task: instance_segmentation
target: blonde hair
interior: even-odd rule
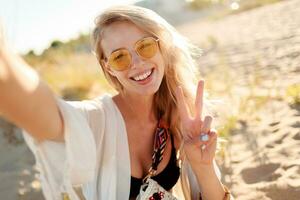
[[[160,87],[158,91],[155,95],[156,112],[160,112],[161,116],[170,126],[171,131],[174,133],[179,134],[180,130],[178,121],[179,119],[177,107],[176,108],[177,102],[175,96],[175,91],[177,86],[181,86],[182,88],[188,104],[191,109],[193,108],[194,96],[193,92],[195,88],[197,72],[192,53],[196,51],[196,47],[192,45],[161,17],[151,10],[135,6],[119,6],[115,7],[112,7],[104,12],[95,19],[95,27],[93,31],[93,45],[96,56],[107,79],[118,92],[122,92],[123,87],[116,77],[107,72],[103,63],[104,55],[101,45],[102,33],[105,28],[106,27],[115,22],[126,21],[133,23],[138,27],[158,38],[161,52],[165,63],[165,73]]]
[[[182,36],[169,24],[161,17],[151,10],[135,6],[119,6],[109,8],[96,18],[95,23],[95,27],[93,31],[93,40],[94,52],[107,79],[118,92],[122,92],[122,86],[120,82],[106,70],[103,62],[104,58],[104,53],[101,44],[103,29],[113,23],[123,21],[130,22],[146,32],[158,38],[161,52],[165,65],[165,73],[159,89],[155,95],[154,101],[156,108],[155,112],[159,112],[161,118],[168,123],[172,134],[176,137],[181,140],[181,125],[177,105],[177,101],[175,97],[175,91],[177,86],[181,86],[187,103],[192,113],[194,113],[194,102],[196,86],[198,72],[193,57],[198,54],[197,48],[187,41],[188,40]]]

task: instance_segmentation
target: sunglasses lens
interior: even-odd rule
[[[120,49],[118,50],[113,52],[110,56],[108,62],[110,66],[114,69],[118,71],[121,71],[126,69],[130,66],[131,62],[131,56],[130,52],[126,49]],[[147,59],[151,58],[157,53],[158,49],[158,44],[155,38],[149,37],[141,40],[137,42],[135,46],[135,50],[140,57]]]
[[[158,47],[157,42],[154,38],[150,37],[149,38],[145,38],[136,43],[136,50],[139,55],[144,58],[151,58],[157,53]]]
[[[124,70],[130,65],[131,61],[131,56],[128,50],[124,49],[120,49],[122,50],[118,50],[112,53],[109,58],[109,65],[114,69],[119,71]]]

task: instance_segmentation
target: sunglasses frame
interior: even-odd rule
[[[134,46],[134,50],[137,55],[143,59],[149,59],[151,58],[142,57],[144,56],[140,55],[137,49],[137,44],[143,40],[149,38],[154,39],[155,42],[158,50],[160,48],[159,45],[159,38],[157,38],[152,36],[148,36],[143,38],[142,38],[135,42]],[[117,71],[123,71],[129,68],[131,64],[132,60],[132,53],[126,48],[121,48],[117,49],[112,52],[111,53],[109,57],[104,59],[105,62],[108,62],[109,65],[109,60],[112,54],[117,51],[121,50],[125,50],[129,52],[130,57],[130,61],[131,61],[127,67],[121,70],[115,69],[115,68],[111,66],[111,68],[112,68]],[[153,57],[152,55],[151,59]]]

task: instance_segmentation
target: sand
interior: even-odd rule
[[[226,145],[224,157],[218,156],[218,162],[222,170],[224,183],[229,186],[236,199],[247,200],[259,199],[264,200],[300,200],[300,105],[294,105],[289,102],[286,95],[287,87],[294,84],[300,84],[300,19],[300,0],[293,0],[274,4],[231,16],[215,21],[209,21],[197,20],[178,28],[181,32],[203,48],[204,54],[199,60],[202,76],[208,79],[214,77],[215,87],[224,98],[229,110],[234,110],[238,115],[237,127],[232,133]],[[264,99],[255,106],[249,104],[244,113],[238,112],[237,106],[247,97],[252,95]],[[231,87],[224,91],[224,85]]]
[[[300,197],[300,148],[300,106],[293,108],[285,103],[274,101],[261,110],[258,115],[260,120],[256,121],[246,121],[240,122],[237,130],[235,130],[227,146],[227,153],[225,157],[225,161],[222,165],[225,182],[230,185],[233,193],[239,199],[247,199],[280,200],[284,199],[293,200],[298,200]],[[273,116],[271,113],[275,110]]]

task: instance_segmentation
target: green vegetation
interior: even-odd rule
[[[288,86],[286,90],[286,94],[289,102],[294,105],[300,105],[300,84],[295,84]]]
[[[89,35],[81,34],[75,39],[70,40],[64,43],[64,42],[58,40],[54,40],[50,45],[49,48],[44,51],[43,54],[47,54],[50,51],[55,50],[55,51],[60,53],[69,54],[83,52],[91,52],[90,37]]]
[[[36,55],[33,51],[29,51],[27,54],[23,56],[26,61],[38,71],[42,79],[46,81],[54,92],[66,99],[78,100],[96,96],[105,91],[112,91],[112,89],[107,82],[95,57],[91,52],[90,39],[90,35],[81,35],[77,38],[66,42],[55,40],[50,45],[41,55]]]
[[[220,136],[224,138],[228,138],[232,132],[233,131],[237,128],[238,117],[236,116],[229,116],[225,121],[222,127],[218,129],[219,136]]]
[[[43,51],[41,55],[36,55],[36,53],[32,50],[29,51],[23,58],[31,64],[33,64],[30,62],[36,62],[38,63],[42,61],[53,60],[54,57],[61,56],[65,56],[72,55],[75,53],[87,53],[91,52],[90,37],[90,35],[84,34],[80,34],[77,38],[64,42],[57,40],[52,41],[48,48]]]
[[[190,8],[195,10],[199,10],[204,9],[210,7],[214,5],[221,4],[221,5],[225,3],[225,0],[186,0],[186,1],[189,5]]]
[[[59,59],[57,64],[53,64],[49,65],[42,70],[41,71],[41,75],[52,87],[54,91],[55,91],[65,98],[70,99],[82,99],[98,95],[106,91],[113,91],[106,80],[96,59],[92,54],[88,53],[82,53],[80,54],[75,54],[71,56],[66,56]]]

